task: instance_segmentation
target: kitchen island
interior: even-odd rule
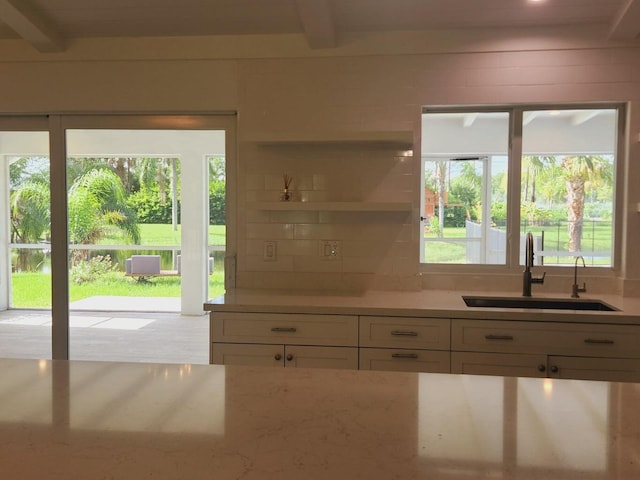
[[[9,480],[49,479],[245,479],[249,480],[326,479],[551,479],[640,479],[640,384],[489,376],[312,369],[280,369],[234,366],[175,365],[0,359],[0,452],[1,478]]]

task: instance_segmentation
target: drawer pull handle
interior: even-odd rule
[[[294,327],[272,327],[270,332],[275,332],[294,333],[298,330]]]
[[[417,354],[403,353],[394,353],[390,356],[393,358],[404,359],[418,359],[418,355]]]
[[[594,344],[613,345],[615,341],[608,339],[598,339],[588,338],[584,340],[584,343],[590,344]]]
[[[293,356],[292,354],[288,354],[286,357],[286,360],[290,362],[291,361],[292,361],[294,357]]]
[[[505,340],[510,341],[515,339],[512,335],[505,335],[487,334],[489,335],[485,335],[485,339],[490,340]]]
[[[282,358],[281,354],[276,354],[275,357],[274,357],[276,361],[280,361]]]
[[[389,333],[393,336],[398,336],[417,337],[418,333],[414,331],[412,331],[394,330]]]

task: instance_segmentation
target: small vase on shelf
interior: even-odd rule
[[[283,190],[280,197],[281,201],[290,201],[291,199],[290,187],[293,178],[287,174],[285,173],[283,176],[283,181],[284,183]]]

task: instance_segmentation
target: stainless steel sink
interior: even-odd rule
[[[468,307],[505,308],[549,309],[566,310],[612,311],[618,311],[618,309],[600,300],[594,299],[552,298],[524,297],[501,297],[479,296],[461,296]]]

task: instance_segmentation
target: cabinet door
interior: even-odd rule
[[[211,360],[213,364],[228,365],[243,365],[284,367],[284,345],[265,345],[212,343],[211,348]]]
[[[285,367],[304,368],[350,369],[358,369],[358,351],[357,347],[328,347],[287,345],[285,348]]]
[[[464,374],[496,375],[507,376],[538,377],[547,377],[547,355],[525,354],[481,353],[465,352],[452,352],[451,357],[451,373]]]
[[[402,349],[360,348],[360,370],[367,370],[396,371],[419,372],[449,373],[450,369],[450,355],[448,351],[437,351]]]
[[[380,316],[361,316],[359,332],[360,346],[371,347],[423,349],[436,350],[450,350],[450,320],[441,318],[396,317]]]
[[[549,376],[556,378],[565,378],[591,380],[601,380],[623,382],[636,382],[640,381],[640,360],[636,359],[629,359],[586,357],[554,356],[550,356],[548,361],[549,371]]]

